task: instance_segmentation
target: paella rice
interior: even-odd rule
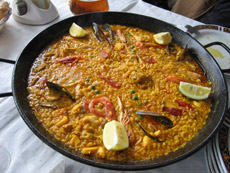
[[[153,37],[154,33],[135,27],[116,25],[110,25],[111,33],[99,25],[99,35],[93,31],[92,27],[84,27],[88,34],[84,37],[80,38],[73,37],[67,33],[47,46],[41,53],[34,63],[28,79],[28,100],[38,120],[50,134],[70,147],[85,154],[89,154],[99,158],[122,161],[132,161],[152,159],[175,151],[184,146],[196,136],[205,123],[210,111],[211,98],[199,101],[188,98],[178,91],[180,81],[188,82],[199,86],[212,87],[198,63],[187,52],[186,48],[182,48],[173,41],[166,45],[157,44]],[[121,151],[107,150],[103,143],[103,131],[105,124],[113,120],[121,122],[126,129],[129,140],[129,147]],[[171,120],[172,126],[168,127],[158,119],[150,116],[136,114],[137,111],[145,111],[157,113]]]

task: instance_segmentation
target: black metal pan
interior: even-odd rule
[[[116,170],[139,170],[155,168],[176,162],[187,157],[202,147],[215,132],[222,123],[228,104],[228,95],[226,83],[222,71],[214,59],[205,48],[188,34],[167,23],[153,18],[135,14],[115,12],[99,12],[75,16],[59,22],[49,27],[33,38],[20,54],[15,64],[12,81],[12,91],[16,106],[22,118],[32,131],[44,142],[55,150],[72,159],[93,166]],[[50,43],[64,34],[68,32],[69,28],[74,21],[81,26],[91,26],[92,22],[95,22],[99,24],[109,23],[110,24],[118,24],[139,27],[156,33],[159,32],[170,32],[173,36],[174,41],[182,47],[188,46],[189,53],[196,59],[206,73],[208,78],[212,83],[212,102],[211,111],[205,126],[200,131],[195,138],[190,141],[186,146],[176,151],[158,158],[144,161],[128,162],[121,162],[98,159],[91,156],[84,155],[66,146],[49,134],[37,120],[31,108],[27,99],[27,94],[28,76],[33,63],[43,49]],[[0,95],[2,96],[11,95],[8,93]]]

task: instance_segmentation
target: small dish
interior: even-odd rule
[[[215,172],[215,170],[212,163],[210,152],[210,147],[211,141],[209,141],[209,142],[206,146],[206,151],[205,149],[206,152],[207,166],[209,172]]]
[[[220,172],[227,172],[225,165],[223,161],[223,158],[222,158],[219,146],[219,140],[218,142],[219,134],[220,133],[217,133],[214,138],[213,141],[213,147],[214,155],[215,157],[220,170]]]
[[[229,129],[230,127],[230,112],[228,110],[225,115],[224,125],[228,127]],[[229,154],[230,154],[230,153],[229,152]]]
[[[208,154],[207,147],[208,143],[205,147],[204,152],[206,165],[208,172],[211,172],[211,169],[210,168]]]
[[[230,35],[230,28],[228,28],[216,25],[198,25],[191,28],[198,31],[199,33],[200,34],[196,34],[188,30],[187,32],[189,33],[197,40],[203,45],[206,45],[212,42],[218,41],[223,43],[229,47],[230,47],[230,43],[229,39]],[[227,51],[223,48],[219,46],[216,45],[208,48],[207,49],[212,55],[218,63],[222,69],[229,69],[230,67],[230,56]]]
[[[214,172],[220,172],[219,166],[215,156],[214,153],[213,140],[210,142],[209,153],[211,162],[214,169]]]

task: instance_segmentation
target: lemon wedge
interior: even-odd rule
[[[158,33],[153,35],[155,42],[162,45],[166,45],[170,43],[172,41],[172,37],[170,33],[168,32],[160,32],[162,33]]]
[[[127,133],[125,128],[120,122],[113,120],[113,121],[106,123],[103,132],[103,141],[104,145],[107,150],[118,151],[123,150],[129,147],[129,142]]]
[[[180,82],[179,89],[180,92],[187,97],[195,100],[203,100],[208,98],[211,91],[211,88],[201,86],[192,84],[190,83],[184,82]]]
[[[88,34],[86,30],[85,30],[81,27],[75,23],[73,23],[69,29],[69,34],[74,37],[83,37],[87,35]]]

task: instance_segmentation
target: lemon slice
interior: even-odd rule
[[[129,142],[127,133],[125,128],[120,122],[113,120],[113,121],[106,123],[103,132],[103,141],[104,145],[107,150],[118,151],[123,150],[129,147]]]
[[[73,23],[70,28],[69,30],[69,34],[74,37],[83,37],[88,34],[87,31],[86,31],[78,25],[75,23]]]
[[[181,93],[189,98],[196,100],[202,100],[207,99],[211,91],[211,88],[201,86],[192,84],[190,83],[184,82],[180,82],[179,89],[179,90]]]
[[[158,33],[153,35],[155,42],[162,45],[166,45],[170,43],[172,41],[172,37],[170,33],[168,32],[160,32],[162,33]]]

